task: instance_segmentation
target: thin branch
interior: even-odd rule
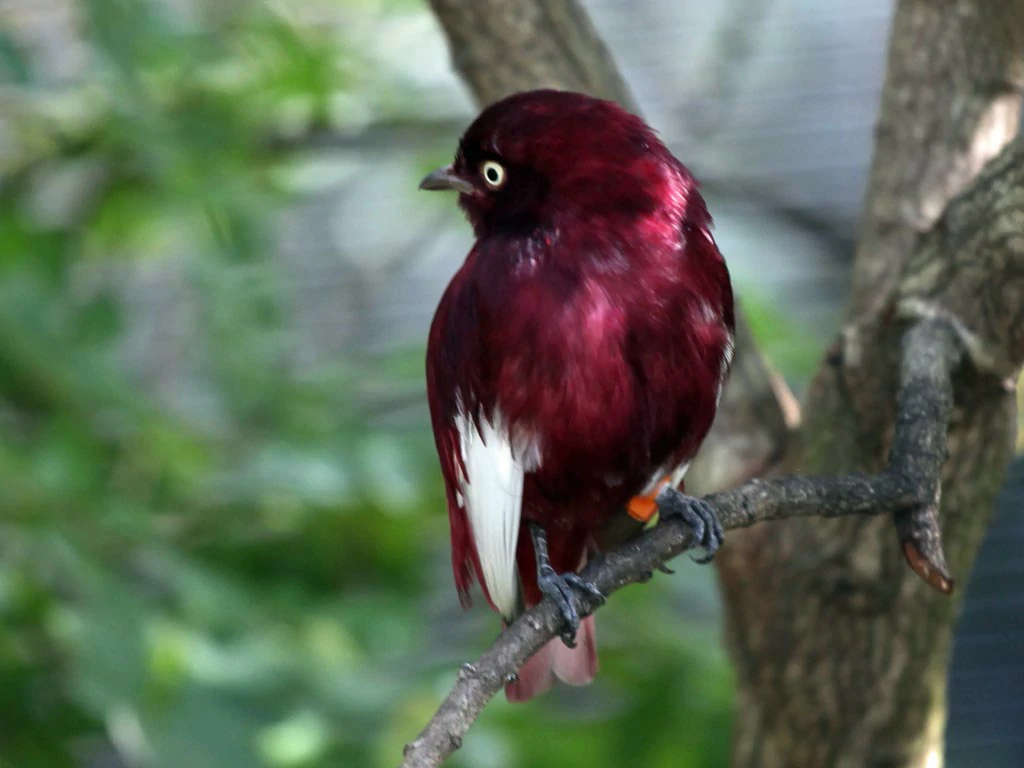
[[[887,469],[876,475],[854,474],[836,477],[789,477],[751,481],[739,488],[705,497],[726,530],[748,527],[758,523],[798,517],[894,514],[898,535],[910,565],[931,585],[948,595],[953,585],[944,558],[936,515],[939,492],[939,473],[946,456],[946,427],[952,404],[951,374],[962,357],[962,345],[954,328],[946,321],[929,318],[911,327],[905,334],[896,426]],[[406,746],[402,768],[436,768],[461,745],[463,738],[484,707],[531,655],[557,634],[562,618],[554,603],[546,598],[506,629],[476,663],[462,666],[453,688],[417,739]],[[637,539],[594,560],[583,573],[606,596],[633,582],[645,581],[656,568],[696,545],[689,529],[679,518],[670,516]],[[584,595],[576,600],[580,615],[589,615],[599,606]],[[667,491],[659,499],[659,506],[666,511],[680,499],[677,491]]]
[[[941,468],[947,457],[946,436],[949,416],[953,403],[952,372],[965,354],[960,337],[953,325],[945,320],[926,320],[915,325],[905,335],[900,387],[894,434],[889,454],[887,472],[901,484],[911,489],[916,503],[894,510],[897,533],[905,556],[912,569],[935,589],[946,594],[952,594],[954,583],[945,560],[938,520]]]

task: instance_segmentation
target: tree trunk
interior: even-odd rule
[[[733,764],[746,767],[941,766],[943,758],[947,671],[958,602],[929,590],[904,564],[888,519],[849,519],[788,521],[731,536],[719,573],[727,611],[727,635],[739,685]],[[994,246],[987,264],[971,238],[1003,239],[1020,235],[1021,178],[997,190],[988,178],[977,186],[988,207],[971,215],[949,215],[925,238],[949,202],[1016,133],[1021,104],[1017,78],[1024,20],[1019,0],[960,2],[901,0],[894,19],[888,70],[856,262],[848,323],[806,395],[801,441],[789,454],[786,471],[826,474],[878,469],[885,457],[891,422],[903,287],[930,280],[928,259],[929,247],[961,249],[966,269],[981,269],[988,279],[1015,279],[1005,250]],[[941,518],[952,573],[966,581],[1012,450],[1015,402],[997,373],[966,369],[959,378],[943,481]],[[1014,146],[1002,175],[1024,166],[1024,153]]]
[[[687,481],[691,489],[706,492],[738,483],[767,469],[826,474],[882,468],[891,434],[901,338],[908,318],[940,313],[952,320],[971,356],[956,376],[941,513],[949,563],[962,584],[969,572],[1012,449],[1016,404],[1005,383],[1024,359],[1024,279],[1024,141],[1018,140],[990,164],[1017,132],[1024,33],[1024,0],[900,0],[895,15],[877,141],[859,240],[847,323],[809,389],[800,439],[787,441],[786,393],[764,364],[745,325],[740,328],[740,352],[716,425]],[[727,616],[727,637],[739,684],[733,763],[744,768],[880,766],[938,768],[942,763],[946,679],[957,600],[933,592],[904,565],[890,520],[860,517],[830,520],[810,518],[774,523],[731,534],[717,561]],[[516,90],[550,86],[586,91],[631,105],[632,100],[584,13],[574,0],[430,0],[452,44],[453,60],[482,105]]]

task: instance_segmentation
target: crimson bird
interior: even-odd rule
[[[464,606],[474,577],[506,624],[547,595],[556,601],[564,618],[564,632],[529,660],[505,689],[509,700],[523,701],[550,687],[556,678],[574,686],[591,682],[598,668],[592,615],[580,621],[573,592],[601,593],[577,573],[599,550],[602,529],[626,509],[637,530],[656,513],[682,515],[711,558],[723,535],[710,507],[690,496],[660,494],[666,485],[681,489],[685,472],[711,426],[730,367],[734,343],[733,295],[727,268],[710,231],[712,222],[695,180],[642,120],[610,102],[571,92],[542,90],[516,94],[487,107],[463,134],[453,163],[424,177],[421,190],[455,190],[477,240],[442,297],[430,329],[426,361],[428,402],[447,493],[455,582]]]

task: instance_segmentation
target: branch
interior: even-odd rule
[[[953,401],[951,375],[964,353],[956,329],[944,319],[926,319],[911,327],[905,334],[896,426],[887,468],[877,475],[852,474],[838,477],[785,477],[769,480],[754,480],[737,489],[705,496],[725,530],[749,527],[758,523],[797,517],[894,514],[898,537],[910,566],[932,586],[947,595],[954,588],[943,553],[937,518],[940,469],[946,457],[946,428]],[[406,746],[402,768],[435,768],[456,750],[485,705],[532,655],[556,635],[561,625],[561,615],[552,601],[547,598],[508,627],[476,663],[462,666],[453,688],[418,738]],[[670,516],[632,542],[593,561],[582,574],[606,596],[633,582],[646,581],[656,568],[696,545],[688,527],[677,517]],[[678,491],[665,491],[659,499],[659,506],[666,511],[681,500]],[[583,595],[576,600],[580,616],[590,615],[599,605]]]

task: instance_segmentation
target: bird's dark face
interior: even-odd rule
[[[615,104],[572,92],[544,90],[515,94],[485,109],[463,135],[453,163],[428,175],[421,183],[421,189],[451,189],[460,193],[459,201],[478,236],[505,231],[528,231],[559,226],[565,216],[588,218],[643,215],[666,202],[666,195],[675,185],[668,175],[674,173],[677,163],[647,125]]]

